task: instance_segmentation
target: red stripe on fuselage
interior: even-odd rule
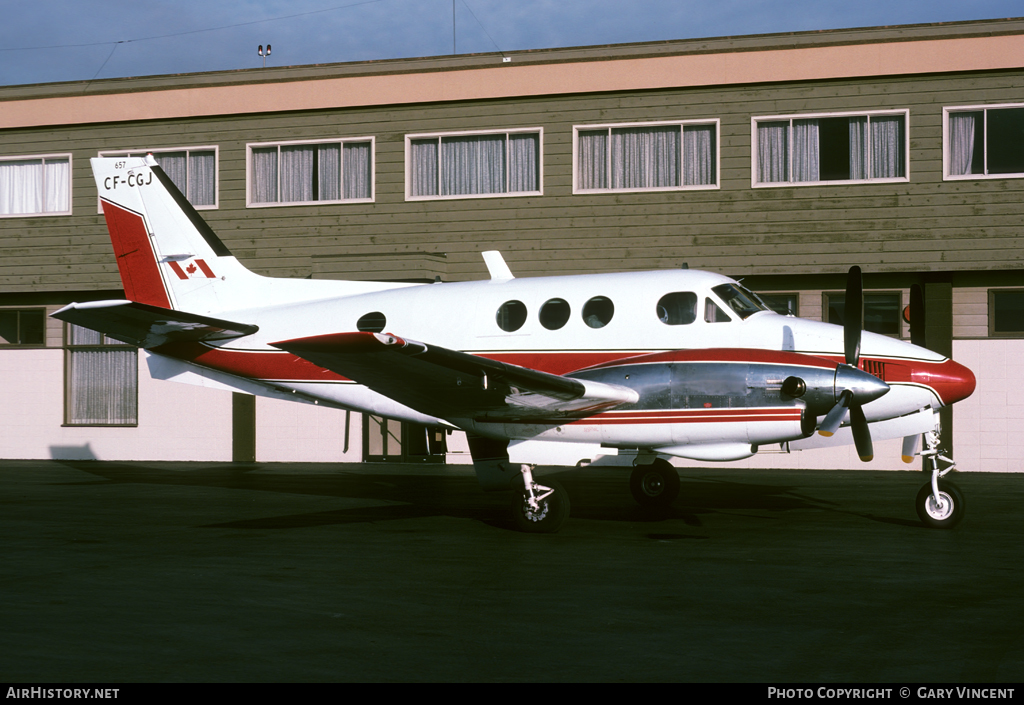
[[[213,348],[197,343],[173,343],[153,349],[155,352],[238,376],[255,379],[266,380],[325,382],[347,381],[347,378],[290,353],[278,352],[241,351],[222,348]]]
[[[144,221],[141,215],[104,200],[102,205],[126,297],[132,301],[167,308],[171,307]]]

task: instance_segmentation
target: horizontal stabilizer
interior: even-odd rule
[[[71,304],[54,313],[53,317],[79,326],[100,332],[107,336],[129,344],[148,349],[174,342],[217,341],[242,337],[258,332],[258,326],[213,318],[125,300],[113,300]]]
[[[637,401],[638,394],[629,388],[560,376],[493,360],[475,355],[404,339],[388,334],[359,332],[320,336],[279,342],[271,344],[364,385],[422,413],[448,419],[471,419],[484,421],[536,420],[541,423],[549,419],[576,418]]]

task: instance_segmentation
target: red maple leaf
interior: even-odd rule
[[[186,268],[186,270],[190,275],[195,273],[197,268],[195,264],[193,263]]]

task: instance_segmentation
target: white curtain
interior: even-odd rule
[[[67,422],[74,424],[137,424],[137,385],[138,372],[137,349],[106,337],[95,331],[71,325],[68,329],[68,341],[71,346],[93,345],[118,346],[88,349],[68,348]]]
[[[820,160],[819,121],[815,118],[805,120],[794,120],[792,128],[792,182],[813,182],[820,181]]]
[[[345,143],[344,148],[344,199],[366,199],[372,196],[371,142],[360,142],[358,143]]]
[[[68,159],[46,159],[44,165],[44,179],[45,183],[44,208],[46,212],[67,212],[71,210],[70,201],[70,164]]]
[[[763,183],[785,182],[789,180],[788,171],[788,140],[789,122],[762,122],[757,124],[758,158],[758,182]]]
[[[534,192],[539,191],[539,172],[540,140],[538,134],[513,134],[509,136],[508,154],[509,166],[508,171],[509,175],[508,192]]]
[[[441,160],[442,166],[441,195],[461,195],[501,193],[505,192],[506,154],[505,135],[482,135],[480,136],[452,137],[441,138]]]
[[[949,118],[949,132],[950,136],[949,157],[949,165],[950,175],[963,175],[970,174],[974,153],[975,131],[975,113],[950,113]]]
[[[577,184],[579,189],[584,190],[608,188],[608,129],[598,131],[579,131],[578,136],[578,147]]]
[[[683,185],[712,185],[715,181],[715,150],[714,139],[715,135],[714,126],[683,126]]]
[[[335,201],[341,199],[341,144],[323,144],[316,147],[317,193],[317,200],[324,201]]]
[[[189,152],[188,170],[189,171],[187,197],[190,203],[195,206],[211,206],[216,204],[216,160],[214,151]]]
[[[308,202],[314,200],[313,185],[314,159],[315,146],[305,145],[303,146],[282,146],[280,152],[280,179],[281,201],[285,203]]]
[[[868,159],[869,153],[868,149],[869,137],[867,121],[867,117],[854,117],[849,120],[849,146],[850,180],[868,179]]]
[[[187,153],[183,151],[181,152],[166,152],[154,153],[154,157],[157,163],[182,194],[187,194],[188,180],[188,172]]]
[[[0,162],[0,214],[7,215],[43,213],[43,161],[33,160]]]
[[[679,185],[680,139],[680,130],[678,126],[613,129],[611,139],[611,166],[612,188],[621,189],[671,187]]]
[[[870,118],[871,146],[871,178],[895,178],[904,176],[904,139],[903,116],[881,116]]]
[[[278,147],[254,148],[252,152],[252,173],[251,198],[253,203],[269,203],[278,201],[277,183],[278,161]]]
[[[410,144],[411,153],[410,159],[411,196],[426,196],[439,195],[438,184],[438,138],[419,140],[412,140]]]

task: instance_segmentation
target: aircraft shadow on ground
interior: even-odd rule
[[[193,469],[165,469],[158,466],[110,462],[60,461],[63,465],[91,474],[100,480],[59,484],[140,484],[208,487],[365,500],[383,504],[204,524],[201,528],[226,528],[260,530],[288,529],[445,516],[477,520],[497,528],[513,529],[510,516],[511,492],[483,493],[473,476],[456,476],[355,473],[340,469],[335,473],[293,471],[273,473],[252,472],[262,466],[254,464],[219,464]],[[596,472],[573,470],[547,472],[538,478],[554,478],[563,484],[570,497],[572,519],[654,524],[680,522],[692,528],[704,525],[700,517],[721,512],[766,520],[797,509],[848,513],[877,522],[918,527],[919,522],[852,512],[835,503],[812,497],[795,485],[683,477],[680,495],[669,508],[640,508],[629,495],[629,473],[604,470]],[[672,534],[668,538],[697,537]]]

